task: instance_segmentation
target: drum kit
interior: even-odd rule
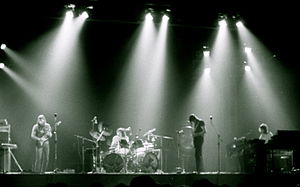
[[[93,167],[91,172],[121,172],[126,173],[143,172],[152,173],[162,171],[162,150],[160,147],[156,146],[155,141],[161,136],[152,134],[157,129],[152,129],[147,132],[140,138],[137,136],[128,142],[125,140],[120,140],[119,143],[120,146],[119,149],[114,149],[110,147],[108,150],[103,150],[102,145],[107,145],[107,141],[112,134],[112,129],[104,128],[99,131],[92,129],[89,133],[93,140],[81,136],[75,135],[75,136],[85,141],[93,142],[95,147],[91,149],[94,149],[92,156]],[[82,163],[83,167],[84,169],[84,163]],[[84,149],[82,154],[84,155]],[[171,139],[171,137],[166,137]]]
[[[103,158],[102,165],[106,173],[107,172],[122,172],[126,173],[143,172],[153,173],[159,171],[160,163],[159,159],[161,154],[161,149],[155,149],[153,142],[147,142],[147,139],[142,139],[138,137],[133,138],[135,139],[128,142],[125,140],[121,139],[119,143],[121,148],[117,149],[111,149],[107,155]],[[144,137],[153,132],[149,131],[142,137]]]

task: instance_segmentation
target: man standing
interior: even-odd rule
[[[47,170],[49,159],[50,146],[49,145],[49,140],[52,136],[51,127],[46,121],[46,119],[44,115],[39,115],[37,119],[37,123],[33,125],[32,131],[31,134],[31,138],[36,141],[35,148],[35,155],[34,172],[44,172]]]
[[[189,121],[191,124],[193,132],[193,141],[195,150],[195,154],[196,168],[197,173],[203,171],[202,145],[203,145],[204,139],[204,135],[206,132],[205,125],[204,121],[200,119],[196,116],[193,114],[192,113],[189,117]]]

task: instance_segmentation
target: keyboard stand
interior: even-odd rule
[[[23,169],[22,169],[14,155],[10,149],[9,147],[8,149],[9,153],[12,157],[19,170],[19,171],[23,172]]]

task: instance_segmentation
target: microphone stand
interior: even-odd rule
[[[178,166],[176,168],[176,172],[179,173],[183,173],[181,172],[185,173],[184,162],[184,160],[182,160],[181,151],[180,141],[181,139],[180,140],[181,136],[180,138],[182,132],[181,131],[183,130],[177,131],[179,130],[176,130],[177,138],[177,154]]]
[[[217,144],[218,158],[218,162],[217,160],[218,165],[218,169],[217,173],[220,174],[221,170],[221,165],[220,150],[220,146],[221,140],[222,142],[221,136],[216,129],[212,121],[212,116],[210,116],[210,123],[214,130],[217,136]],[[219,178],[218,179],[219,181]]]
[[[54,135],[54,168],[53,166],[54,170],[54,173],[57,173],[59,170],[59,168],[57,168],[57,144],[58,140],[57,131],[57,124],[56,126],[57,120],[57,116],[58,115],[54,114],[54,124],[55,122],[54,129],[54,133],[53,131]]]

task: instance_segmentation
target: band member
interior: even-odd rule
[[[52,136],[51,127],[46,121],[46,119],[44,115],[39,115],[37,118],[37,123],[33,125],[32,131],[31,134],[31,138],[36,141],[35,150],[35,155],[34,172],[44,172],[47,170],[49,159],[49,151],[50,153],[49,146],[49,140]]]
[[[108,143],[110,145],[111,143],[107,137],[111,135],[112,133],[104,123],[105,122],[98,122],[96,115],[91,121],[92,121],[92,127],[89,133],[92,137],[95,142],[97,142],[97,145],[100,147],[101,151],[108,151],[108,146],[107,148]]]
[[[193,140],[195,151],[196,170],[198,173],[203,170],[202,146],[204,141],[204,135],[206,132],[205,124],[203,120],[199,119],[198,117],[193,114],[192,113],[189,117],[189,121],[191,124],[193,133]]]
[[[118,128],[116,131],[116,135],[113,137],[110,149],[111,150],[117,153],[126,154],[129,152],[129,136],[127,136],[127,132],[128,132],[132,129],[129,127],[127,128]]]
[[[271,141],[271,139],[273,135],[273,134],[270,130],[269,132],[269,128],[267,124],[263,123],[259,126],[258,130],[260,134],[259,139],[260,140],[264,140],[265,142],[266,145],[270,139]]]

